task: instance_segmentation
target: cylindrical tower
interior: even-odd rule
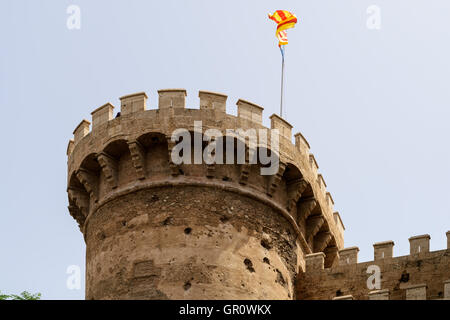
[[[92,112],[92,132],[88,121],[83,120],[76,129],[68,147],[68,186],[69,210],[78,223],[86,244],[86,299],[294,299],[294,282],[299,269],[304,270],[304,255],[324,251],[326,268],[334,264],[343,245],[343,226],[338,214],[333,211],[333,202],[313,156],[309,152],[309,145],[300,133],[295,135],[295,144],[291,143],[291,125],[276,115],[271,115],[271,129],[262,126],[262,108],[244,100],[237,101],[237,116],[226,115],[226,95],[200,91],[200,109],[185,109],[186,90],[181,89],[158,90],[159,108],[147,110],[145,92],[122,97],[120,114],[113,119],[113,105],[108,103]],[[273,174],[263,175],[261,169],[269,167],[258,158],[255,163],[250,156],[250,135],[265,133],[269,141],[264,147],[258,140],[256,155],[263,149],[280,159]],[[224,164],[219,161],[211,163],[197,157],[198,143],[203,154],[211,141],[219,141],[211,135],[212,130],[223,134]],[[182,129],[188,133],[190,157],[184,149],[180,154],[173,133]],[[244,160],[238,158],[239,141],[246,143]],[[193,162],[177,163],[172,156],[176,153]],[[274,131],[280,132],[279,147],[275,149],[276,140],[271,138]]]

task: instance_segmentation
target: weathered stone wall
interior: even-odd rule
[[[87,257],[87,299],[126,299],[130,298],[187,299],[292,299],[294,290],[293,285],[297,267],[297,255],[302,253],[296,242],[295,232],[289,222],[271,208],[261,203],[238,194],[215,188],[211,188],[179,185],[142,190],[119,197],[103,205],[90,220],[86,231]]]
[[[277,115],[271,116],[271,129],[262,126],[262,108],[244,100],[237,101],[238,117],[225,114],[226,95],[200,91],[200,109],[185,109],[186,92],[182,89],[158,90],[158,109],[147,110],[147,94],[141,93],[121,97],[121,116],[113,119],[113,105],[108,103],[92,112],[92,132],[89,121],[83,120],[74,131],[74,139],[68,144],[68,185],[69,211],[78,223],[87,245],[86,298],[91,299],[122,299],[132,298],[153,299],[212,298],[235,299],[295,299],[294,280],[299,269],[303,271],[305,264],[304,255],[323,251],[326,267],[337,263],[338,251],[343,245],[343,225],[338,213],[333,211],[333,200],[318,169],[317,161],[309,151],[309,145],[301,134],[295,134],[295,145],[291,141],[291,125]],[[279,168],[276,174],[265,176],[260,174],[261,164],[176,164],[172,162],[170,155],[175,144],[171,139],[172,132],[180,127],[195,132],[194,121],[202,121],[203,133],[208,129],[218,129],[225,135],[227,129],[259,129],[269,131],[267,148],[271,149],[270,132],[275,129],[280,131]]]
[[[374,261],[357,263],[357,247],[341,250],[341,259],[339,265],[332,268],[323,268],[323,259],[319,255],[306,257],[306,272],[302,272],[298,275],[296,286],[298,299],[311,299],[315,300],[332,299],[338,297],[351,298],[359,300],[374,299],[389,299],[393,300],[418,299],[450,299],[450,247],[446,250],[429,252],[429,235],[410,238],[411,248],[411,255],[398,257],[392,257],[393,241],[374,244]],[[374,270],[373,266],[378,266],[381,273],[381,286],[379,291],[375,288],[369,289],[367,282],[372,275]],[[388,253],[384,257],[380,254],[380,250]],[[418,252],[418,244],[423,248]],[[370,283],[374,283],[371,278]]]

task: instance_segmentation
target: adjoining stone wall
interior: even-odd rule
[[[410,238],[412,255],[397,257],[392,257],[393,241],[374,244],[374,251],[375,260],[357,264],[357,247],[340,250],[340,262],[338,266],[323,269],[323,260],[318,254],[306,256],[306,271],[299,274],[296,281],[297,299],[315,300],[334,299],[341,296],[352,296],[352,299],[361,300],[389,299],[393,300],[418,299],[450,299],[450,247],[446,250],[429,252],[429,234]],[[369,288],[367,283],[374,284],[374,271],[379,267],[381,283],[380,288]]]

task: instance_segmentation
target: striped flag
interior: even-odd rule
[[[287,33],[287,29],[294,27],[297,22],[297,17],[293,14],[288,11],[284,10],[276,10],[272,15],[268,14],[269,18],[277,23],[276,36],[279,42],[279,47],[288,44]]]

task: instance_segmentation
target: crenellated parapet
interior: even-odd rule
[[[148,96],[143,92],[120,97],[120,111],[109,102],[91,112],[91,122],[83,120],[77,127],[67,149],[68,159],[68,190],[78,189],[76,196],[69,192],[71,210],[82,228],[88,223],[89,217],[97,208],[117,195],[142,187],[165,183],[208,184],[246,194],[271,205],[292,224],[306,253],[324,252],[328,254],[327,263],[331,265],[336,261],[339,249],[343,246],[343,223],[333,210],[334,201],[326,188],[324,177],[318,172],[318,165],[305,138],[299,132],[295,136],[295,144],[292,143],[292,126],[285,120],[277,115],[271,115],[271,129],[262,125],[263,107],[242,99],[237,100],[237,116],[226,114],[227,96],[219,93],[199,91],[200,109],[188,109],[185,104],[186,93],[185,89],[167,89],[158,91],[158,109],[147,109]],[[271,131],[279,131],[279,169],[275,174],[264,176],[258,174],[259,163],[253,164],[247,160],[242,164],[206,164],[199,166],[173,163],[170,156],[175,144],[171,137],[176,129],[185,128],[194,134],[196,121],[201,121],[203,133],[209,129],[218,129],[225,137],[228,130],[260,130],[267,131],[267,149],[271,149]],[[151,159],[158,158],[157,169]],[[84,198],[82,207],[77,204]]]
[[[450,242],[450,232],[446,232],[448,249],[430,252],[430,238],[428,234],[416,236],[409,238],[410,246],[410,255],[397,257],[393,255],[394,241],[388,241],[374,243],[374,261],[358,262],[359,247],[351,247],[340,249],[338,263],[330,268],[325,267],[325,257],[317,254],[305,255],[306,271],[299,275],[297,291],[299,299],[334,299],[338,297],[349,295],[359,300],[363,299],[378,300],[450,299]],[[375,287],[377,276],[379,280],[378,288],[369,287],[369,283]]]

